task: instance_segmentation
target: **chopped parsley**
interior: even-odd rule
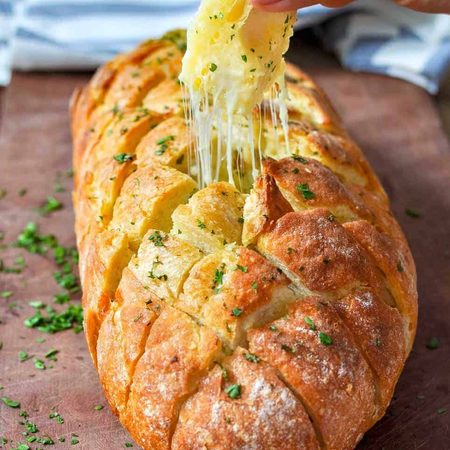
[[[217,294],[220,289],[219,288],[223,283],[223,277],[225,273],[224,273],[223,269],[225,268],[225,264],[222,264],[219,268],[215,270],[213,281],[213,288],[215,288]]]
[[[243,309],[239,308],[233,308],[231,312],[232,316],[237,317],[238,317],[243,314]]]
[[[69,302],[70,298],[69,294],[65,293],[54,294],[54,303],[59,304],[65,304]]]
[[[149,236],[149,240],[157,247],[164,247],[164,242],[163,242],[165,238],[161,235],[160,231],[156,231]]]
[[[209,68],[209,69],[211,72],[215,72],[218,66],[214,63],[210,63]]]
[[[95,405],[94,408],[95,411],[100,411],[104,409],[104,406],[102,405]]]
[[[19,359],[20,362],[24,362],[30,359],[32,357],[25,351],[19,351],[18,355]]]
[[[18,237],[14,245],[20,248],[24,248],[26,250],[31,253],[38,254],[45,254],[49,248],[53,248],[57,246],[57,241],[54,235],[39,235],[37,225],[33,222],[29,222],[25,227]]]
[[[440,347],[440,343],[437,337],[431,337],[426,343],[426,348],[430,350],[434,350],[439,348]]]
[[[314,198],[315,198],[315,194],[309,189],[309,185],[306,183],[301,183],[296,186],[298,193],[302,194],[303,198],[306,200],[310,200]]]
[[[1,401],[7,406],[11,408],[20,408],[20,402],[15,401],[7,397],[1,397]]]
[[[242,389],[240,384],[234,384],[229,386],[225,389],[225,393],[229,396],[228,397],[232,399],[237,399],[241,397],[241,391]]]
[[[255,363],[259,363],[261,360],[257,355],[250,353],[246,353],[245,355],[245,359],[250,362]]]
[[[201,219],[196,219],[197,225],[200,229],[205,229],[206,227],[205,223],[200,220]]]
[[[309,161],[305,158],[299,155],[293,154],[292,157],[295,161],[301,162],[303,164],[307,164],[308,162]]]
[[[241,54],[241,58],[246,64],[247,62],[247,55],[243,54],[242,56]]]
[[[14,449],[12,450],[31,450],[31,446],[30,448],[27,444],[19,443],[17,447]]]
[[[134,159],[134,155],[126,153],[121,153],[114,155],[112,158],[120,164],[122,164],[128,161],[132,161]]]
[[[332,337],[323,332],[319,332],[319,339],[320,343],[326,346],[330,346],[333,342],[333,341]]]
[[[55,349],[51,349],[43,356],[46,356],[44,357],[53,361],[55,361],[57,360],[56,356],[59,352],[59,350]]]
[[[64,420],[61,415],[57,412],[56,411],[53,411],[49,414],[49,418],[52,419],[56,419],[56,422],[59,424],[64,424],[65,421]]]
[[[44,437],[42,437],[38,438],[36,442],[40,443],[44,445],[54,445],[54,442],[50,437],[46,436]]]
[[[9,267],[5,266],[4,262],[0,258],[0,272],[7,273],[13,273],[17,274],[22,272],[23,268],[27,267],[26,266],[25,259],[21,256],[19,256],[15,258],[14,262],[13,267]]]
[[[308,325],[310,330],[315,331],[316,329],[315,323],[314,323],[313,319],[307,316],[304,317],[304,322]]]
[[[34,423],[27,421],[25,424],[25,428],[28,433],[33,433],[33,434],[38,432],[39,431],[37,427]]]
[[[11,291],[1,291],[0,293],[0,297],[5,299],[10,298],[13,294],[13,292]]]
[[[155,151],[155,154],[160,156],[164,154],[167,149],[168,145],[168,142],[175,140],[173,135],[169,135],[162,138],[157,141],[157,145],[160,147]]]
[[[66,310],[61,313],[58,313],[51,308],[47,307],[47,316],[42,314],[41,310],[37,310],[35,314],[24,321],[24,325],[28,328],[35,328],[40,331],[51,334],[69,329],[73,329],[75,333],[82,331],[83,313],[81,305],[70,305]]]
[[[249,270],[248,269],[246,266],[244,266],[237,264],[236,266],[236,270],[239,270],[245,273]]]
[[[257,290],[258,286],[257,282],[256,281],[251,284],[252,289]]]
[[[51,196],[49,196],[46,201],[42,206],[38,208],[38,212],[42,215],[47,215],[63,208],[63,204],[58,200],[55,198]]]
[[[418,210],[411,208],[406,208],[405,210],[405,214],[410,217],[413,218],[419,218],[423,215]]]
[[[44,370],[46,369],[45,362],[42,360],[38,358],[35,358],[34,361],[34,365],[36,369],[40,370]]]

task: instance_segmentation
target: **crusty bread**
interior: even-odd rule
[[[183,116],[182,91],[177,82],[183,50],[182,33],[171,33],[159,40],[146,42],[133,52],[118,57],[97,71],[90,84],[74,94],[72,107],[75,177],[74,198],[87,342],[111,407],[138,443],[146,450],[173,449],[351,449],[385,412],[414,339],[417,316],[416,271],[406,240],[390,211],[386,195],[358,147],[351,141],[323,93],[305,74],[290,65],[288,71],[291,157],[279,157],[277,139],[265,136],[262,174],[246,194],[224,181],[199,190],[188,172],[190,137]]]

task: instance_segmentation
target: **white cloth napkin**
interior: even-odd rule
[[[26,0],[0,0],[0,86],[9,82],[12,69],[29,70],[91,69],[109,59],[117,53],[130,49],[140,41],[156,37],[173,28],[185,28],[198,7],[198,0]],[[300,10],[298,17],[297,28],[316,26],[325,45],[335,51],[343,65],[351,70],[377,72],[405,79],[421,86],[432,93],[437,92],[441,80],[450,63],[450,16],[421,14],[400,7],[387,0],[360,0],[340,9],[332,9],[316,6]]]

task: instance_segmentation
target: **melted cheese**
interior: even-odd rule
[[[277,126],[278,118],[287,134],[287,109],[285,105],[284,82],[285,63],[283,57],[289,45],[296,13],[269,13],[254,9],[250,0],[203,0],[197,15],[187,33],[187,47],[180,78],[187,91],[190,102],[186,110],[188,119],[195,137],[195,149],[190,167],[202,187],[212,182],[224,179],[244,190],[248,184],[257,175],[262,154],[260,146],[261,119],[260,106],[263,101],[270,105],[273,127]]]

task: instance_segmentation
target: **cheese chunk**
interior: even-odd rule
[[[256,105],[260,105],[265,92],[269,90],[276,80],[284,77],[285,65],[283,54],[287,51],[294,21],[296,16],[295,12],[289,13],[269,13],[253,8],[251,0],[203,0],[199,10],[187,34],[187,51],[184,57],[180,79],[187,87],[192,97],[196,95],[207,102],[212,101],[215,106],[229,114],[238,113],[248,116]]]

